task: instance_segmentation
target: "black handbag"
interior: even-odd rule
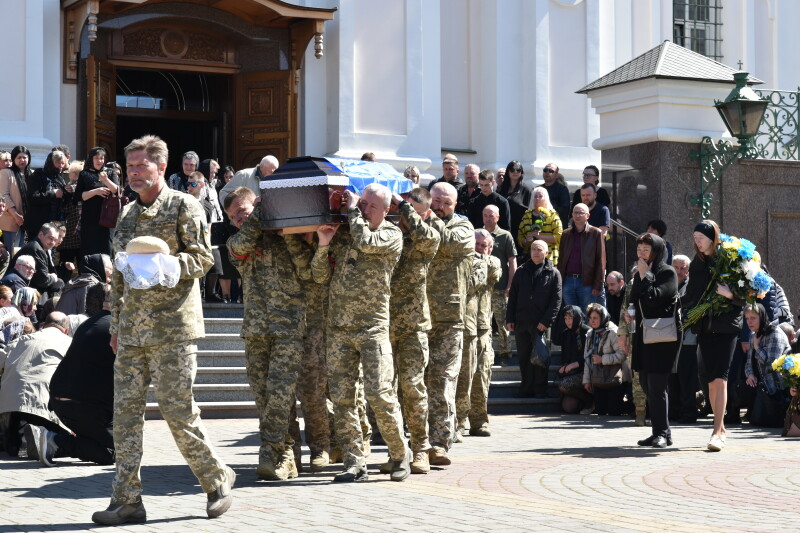
[[[783,428],[787,409],[787,403],[782,392],[780,391],[773,395],[768,394],[764,387],[759,385],[755,395],[753,406],[750,412],[749,419],[750,423],[755,426],[771,428]]]
[[[551,358],[550,350],[549,352],[543,338],[543,334],[537,331],[535,334],[537,338],[533,341],[533,352],[530,358],[530,363],[535,366],[542,368],[549,369]]]

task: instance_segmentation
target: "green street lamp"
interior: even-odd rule
[[[757,133],[767,107],[769,100],[760,98],[747,84],[749,74],[745,72],[736,72],[733,76],[736,86],[724,101],[715,100],[715,105],[730,134],[738,139],[738,147],[729,141],[721,140],[716,144],[708,135],[702,139],[699,151],[690,153],[690,158],[700,161],[700,194],[691,198],[691,204],[701,207],[702,219],[710,218],[711,214],[710,208],[712,199],[710,190],[721,178],[725,170],[735,161],[740,158],[753,159],[758,155],[751,140]]]

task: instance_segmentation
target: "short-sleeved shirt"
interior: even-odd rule
[[[508,266],[508,259],[515,257],[517,253],[511,233],[497,226],[495,230],[491,233],[495,239],[492,255],[496,257],[500,260],[502,271],[501,279],[496,283],[494,288],[504,290],[508,285],[508,279],[509,275]]]

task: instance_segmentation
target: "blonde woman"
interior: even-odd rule
[[[550,200],[547,190],[543,187],[536,187],[533,192],[533,207],[526,211],[520,224],[517,236],[518,243],[522,250],[521,256],[526,258],[529,254],[531,243],[536,240],[544,240],[548,245],[548,256],[556,265],[558,260],[558,254],[561,237],[563,230],[561,220]]]

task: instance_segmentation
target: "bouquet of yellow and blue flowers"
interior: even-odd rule
[[[771,280],[761,267],[761,259],[752,242],[746,239],[720,234],[720,240],[711,270],[711,279],[698,305],[687,312],[687,319],[682,326],[684,330],[701,319],[710,311],[715,316],[729,311],[733,308],[730,300],[718,294],[716,290],[717,284],[726,284],[737,298],[744,300],[749,303],[755,303],[756,298],[765,295],[771,285]]]
[[[781,375],[785,385],[794,388],[800,388],[800,354],[786,354],[780,356],[772,362],[772,369]]]

